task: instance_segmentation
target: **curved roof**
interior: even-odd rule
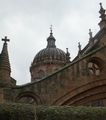
[[[37,54],[34,59],[33,63],[43,62],[47,62],[45,61],[50,62],[56,62],[54,61],[66,62],[66,56],[65,52],[58,48],[47,48],[43,49],[39,52]]]
[[[58,48],[56,48],[55,42],[56,40],[53,35],[52,30],[50,34],[50,35],[47,39],[47,47],[44,49],[43,49],[37,53],[34,59],[32,64],[43,63],[56,63],[54,62],[58,63],[56,62],[61,63],[66,63],[66,53],[60,49]]]

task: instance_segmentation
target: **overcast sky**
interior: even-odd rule
[[[46,40],[49,35],[50,31],[50,28],[49,30],[51,23],[53,26],[53,34],[56,39],[56,46],[61,49],[65,51],[67,47],[68,48],[72,59],[77,55],[78,49],[78,42],[82,43],[82,48],[88,43],[89,39],[89,34],[88,36],[89,28],[91,28],[94,36],[99,30],[99,28],[98,24],[100,20],[99,18],[99,14],[98,12],[100,8],[99,3],[101,2],[103,3],[103,7],[106,8],[106,0],[0,0],[0,38],[2,38],[7,35],[10,40],[11,40],[8,45],[9,56],[11,65],[12,72],[11,75],[13,78],[17,80],[17,84],[22,84],[26,83],[30,81],[30,75],[29,68],[37,52],[46,47],[47,42]],[[3,43],[1,40],[0,45],[0,51],[1,51]]]

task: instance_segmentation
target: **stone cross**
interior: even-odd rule
[[[1,40],[5,42],[5,43],[10,41],[11,40],[6,38],[8,37],[6,36]]]

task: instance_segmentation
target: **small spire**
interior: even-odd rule
[[[68,53],[68,48],[66,48],[66,52]]]
[[[79,48],[78,52],[78,56],[80,59],[81,55],[81,45],[79,41],[78,44],[78,50]]]
[[[70,61],[70,54],[67,47],[66,50],[66,60],[68,64]]]
[[[53,34],[52,30],[53,26],[51,24],[50,29],[50,35],[52,35]]]
[[[106,20],[106,17],[105,10],[102,5],[102,3],[100,3],[100,12],[99,10],[101,20]]]
[[[70,54],[68,50],[68,48],[66,48],[66,54],[70,56]]]
[[[81,50],[81,45],[79,41],[78,43],[79,53]]]
[[[90,39],[94,38],[92,36],[92,32],[90,28],[89,31],[89,35]]]
[[[89,29],[89,44],[90,46],[94,45],[94,42],[91,29]]]
[[[10,64],[9,59],[7,45],[7,41],[9,41],[9,39],[7,39],[7,37],[6,37],[1,40],[5,42],[4,43],[1,54],[0,55],[0,69],[4,69],[9,71],[7,72],[11,72]]]
[[[3,38],[2,41],[4,41],[4,42],[1,54],[0,55],[0,72],[1,70],[0,75],[0,81],[2,81],[3,86],[8,86],[9,87],[11,83],[11,75],[10,77],[11,69],[9,59],[8,50],[7,45],[7,41],[9,41],[9,39],[7,39],[7,37]]]

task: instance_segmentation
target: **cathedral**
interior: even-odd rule
[[[47,46],[36,54],[30,66],[31,82],[28,83],[23,85],[16,85],[16,81],[15,79],[11,77],[11,67],[9,59],[8,49],[8,45],[9,39],[6,37],[1,40],[5,43],[3,43],[3,47],[0,54],[0,103],[27,103],[37,105],[60,105],[58,106],[66,105],[81,106],[79,105],[88,106],[106,106],[106,17],[105,10],[100,2],[100,8],[99,12],[100,14],[100,19],[101,19],[98,25],[99,25],[100,29],[93,37],[92,32],[89,28],[89,42],[82,50],[79,42],[78,48],[79,48],[77,56],[71,61],[70,60],[70,54],[67,47],[66,52],[65,52],[57,47],[56,44],[56,40],[54,36],[51,28],[49,37],[47,39]]]

